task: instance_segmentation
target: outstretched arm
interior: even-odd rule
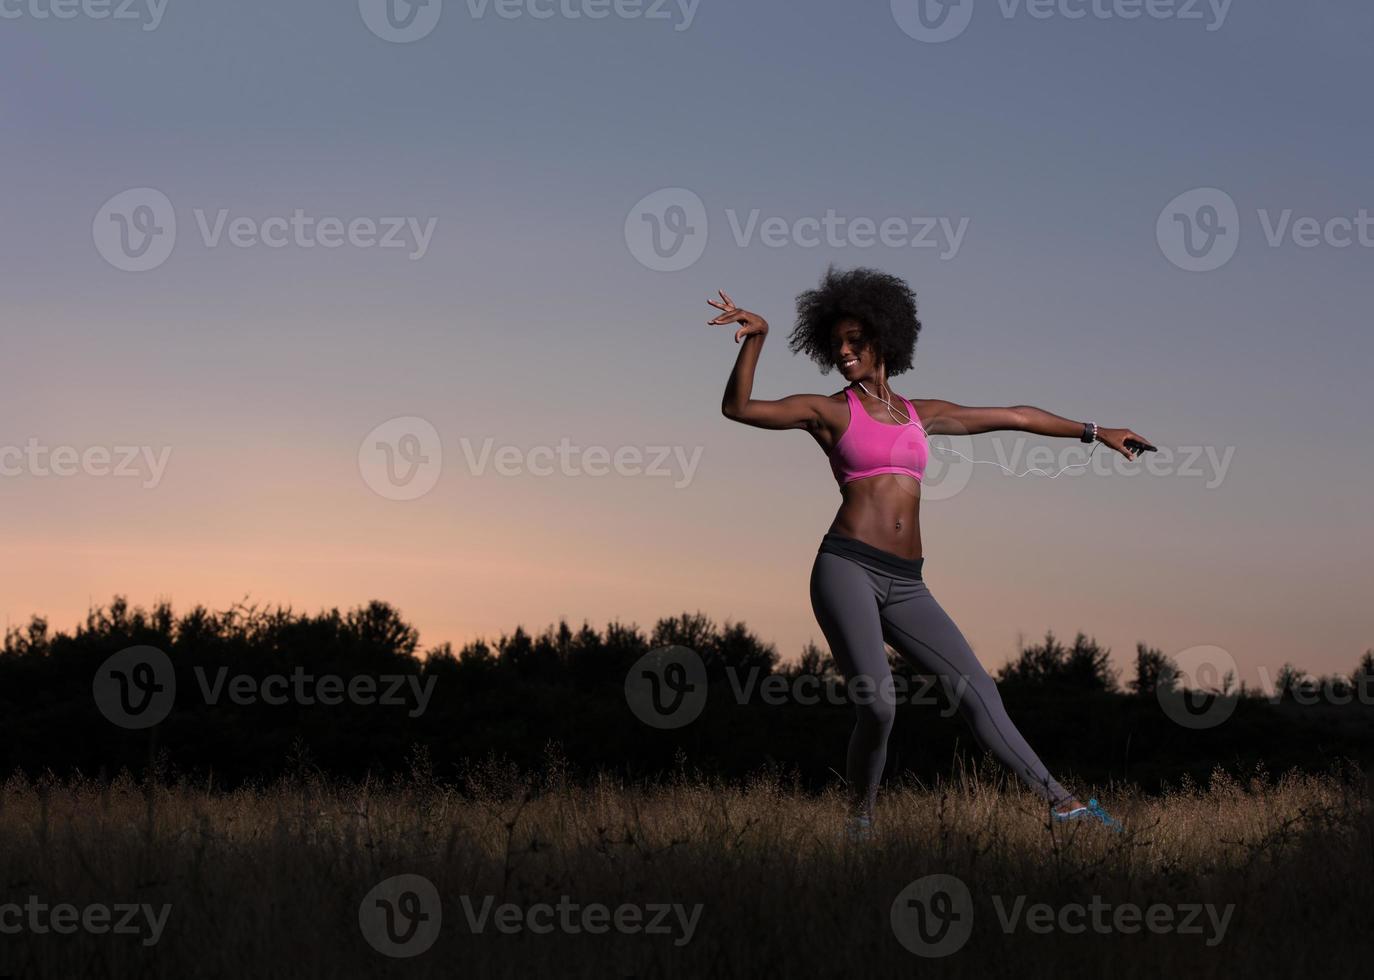
[[[1047,436],[1080,438],[1085,423],[1061,417],[1036,407],[1024,405],[1005,407],[968,407],[937,399],[912,400],[927,434],[971,434],[1003,430],[1024,431]],[[1096,440],[1132,459],[1137,453],[1124,445],[1127,439],[1149,444],[1148,440],[1128,428],[1114,428],[1098,427]]]
[[[707,322],[711,325],[737,323],[741,324],[735,335],[736,342],[742,345],[722,399],[722,412],[727,418],[758,427],[771,429],[812,428],[820,424],[824,396],[812,394],[796,394],[772,401],[752,398],[752,389],[756,364],[768,330],[767,322],[756,314],[739,308],[720,290],[721,301],[711,300],[706,302],[724,312]]]

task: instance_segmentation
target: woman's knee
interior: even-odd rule
[[[850,699],[854,706],[858,724],[861,728],[878,731],[885,735],[890,731],[895,721],[896,705],[893,682],[889,676],[884,682],[874,683],[870,677],[863,676],[856,679],[848,685]]]
[[[1005,713],[1000,693],[994,680],[983,670],[977,672],[943,677],[946,694],[958,712],[963,716],[971,719],[982,715],[999,716]]]

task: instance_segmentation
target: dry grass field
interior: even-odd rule
[[[1119,787],[1101,794],[1127,827],[1120,835],[1096,825],[1051,825],[1031,796],[976,772],[936,789],[894,784],[881,798],[878,839],[857,844],[844,839],[839,794],[807,794],[774,777],[726,786],[688,775],[650,787],[566,778],[555,768],[533,777],[491,764],[467,776],[461,793],[424,773],[387,785],[338,785],[307,777],[239,792],[210,792],[180,782],[150,790],[126,777],[107,784],[10,779],[0,791],[0,977],[643,977],[876,976],[1345,977],[1363,973],[1374,910],[1374,817],[1367,787],[1358,774],[1214,779],[1149,798]],[[897,902],[913,882],[931,875],[953,876],[967,889],[968,905],[947,894]]]

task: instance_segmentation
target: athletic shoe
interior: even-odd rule
[[[1121,823],[1106,812],[1095,798],[1089,800],[1087,805],[1074,808],[1068,812],[1051,811],[1055,822],[1066,822],[1084,819],[1094,819],[1099,821],[1105,826],[1119,833],[1123,828]]]
[[[845,829],[845,836],[848,841],[858,843],[871,842],[875,835],[871,818],[866,816],[851,816],[846,818]]]

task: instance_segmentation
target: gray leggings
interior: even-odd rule
[[[846,774],[856,807],[870,814],[886,760],[886,745],[895,715],[896,696],[884,645],[884,640],[922,673],[935,675],[963,718],[970,724],[979,742],[1051,804],[1057,804],[1074,797],[1052,777],[1010,720],[995,683],[980,664],[957,626],[938,604],[920,577],[923,559],[905,559],[857,540],[828,532],[814,561],[810,582],[811,606],[845,680],[857,716],[848,749]]]

